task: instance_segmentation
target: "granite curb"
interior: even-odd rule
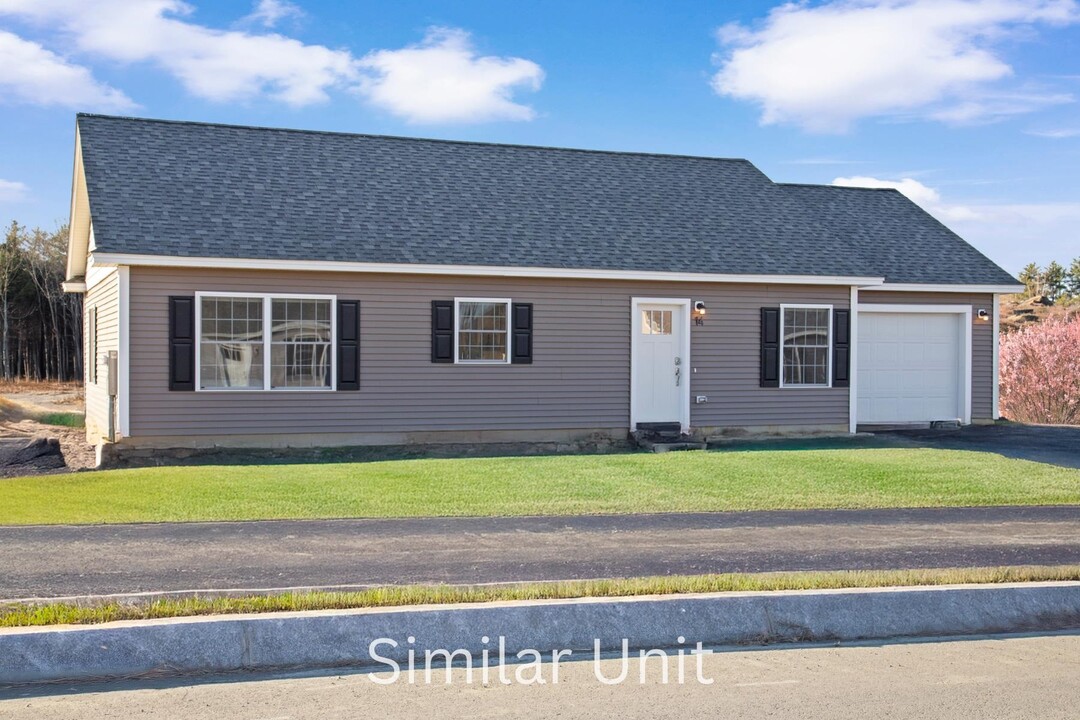
[[[579,655],[620,649],[625,638],[630,649],[690,649],[698,643],[708,646],[866,640],[1080,629],[1080,581],[984,585],[801,591],[749,592],[517,602],[213,616],[108,623],[100,625],[9,628],[0,630],[0,685],[56,681],[293,668],[366,667],[389,670],[382,658],[405,662],[411,649],[421,661],[427,649],[467,650],[478,660],[485,649],[496,658],[501,640],[508,662],[522,649],[535,649],[548,658],[553,649],[568,649]],[[395,641],[378,645],[379,659],[372,656],[371,642],[383,638]]]

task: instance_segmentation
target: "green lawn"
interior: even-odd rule
[[[902,448],[779,450],[449,459],[422,459],[344,463],[161,467],[0,480],[0,524],[104,523],[289,518],[432,516],[493,516],[816,508],[854,508],[1023,504],[1080,504],[1080,471],[974,452]]]

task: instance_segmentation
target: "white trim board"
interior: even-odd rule
[[[1000,297],[997,293],[993,295],[992,329],[992,416],[994,420],[1000,419],[1000,334]]]
[[[848,365],[849,387],[849,433],[853,434],[857,433],[857,410],[858,346],[858,321],[859,291],[858,287],[852,286],[850,290],[849,335],[848,339],[849,357]]]
[[[131,313],[130,290],[130,269],[126,266],[117,267],[119,292],[118,363],[118,375],[119,433],[122,438],[130,437],[130,324]]]
[[[690,428],[690,385],[692,380],[691,343],[691,318],[692,300],[688,298],[665,298],[631,297],[629,318],[631,338],[630,369],[630,406],[629,429],[634,432],[637,422],[637,414],[634,386],[637,366],[637,356],[638,335],[636,328],[640,305],[658,305],[681,306],[683,315],[681,323],[683,335],[681,342],[682,367],[686,369],[686,378],[682,385],[680,420],[683,433],[688,433]]]
[[[839,276],[685,273],[679,272],[501,266],[416,264],[406,263],[379,263],[188,257],[102,253],[95,252],[92,257],[97,265],[124,265],[160,267],[211,268],[243,270],[274,270],[398,274],[447,275],[615,280],[643,280],[681,282],[713,282],[717,283],[879,286],[884,278],[865,276]]]
[[[936,304],[919,305],[897,304],[860,304],[855,307],[853,315],[861,313],[940,314],[956,314],[961,316],[963,321],[963,331],[961,335],[961,346],[962,375],[961,400],[962,424],[970,424],[972,415],[972,373],[973,369],[972,310],[971,305],[948,305]],[[853,377],[858,375],[858,366],[852,363]],[[857,425],[857,416],[851,422]]]
[[[916,284],[894,283],[884,283],[876,285],[864,286],[861,289],[868,290],[910,292],[974,293],[987,293],[1010,294],[1024,291],[1024,286],[1020,284],[1013,285],[957,284]]]

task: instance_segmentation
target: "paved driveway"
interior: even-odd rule
[[[737,440],[720,443],[714,447],[738,450],[786,450],[874,447],[924,447],[989,452],[1012,458],[1023,459],[1080,469],[1080,427],[1064,426],[1038,426],[1004,422],[996,425],[974,425],[952,429],[923,429],[879,431],[854,437],[846,436],[819,439]]]
[[[1052,426],[1039,426],[1004,423],[995,425],[974,425],[952,430],[910,430],[880,433],[879,437],[928,447],[991,452],[1009,457],[1036,461],[1080,469],[1080,427]]]

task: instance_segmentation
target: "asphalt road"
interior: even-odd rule
[[[197,680],[145,681],[0,692],[0,716],[13,719],[58,720],[72,718],[229,718],[233,720],[289,720],[307,718],[582,718],[638,720],[669,718],[760,718],[793,719],[934,718],[1075,718],[1080,690],[1080,634],[1037,637],[1013,636],[876,645],[820,646],[721,651],[702,657],[701,676],[713,684],[699,684],[693,661],[685,665],[684,684],[678,684],[675,658],[668,659],[668,683],[664,685],[658,658],[648,659],[643,683],[639,659],[629,660],[627,681],[609,686],[598,681],[593,661],[561,662],[557,684],[549,662],[540,669],[545,685],[524,685],[513,679],[515,668],[510,666],[511,685],[501,685],[494,673],[486,687],[475,674],[473,684],[465,684],[465,668],[456,668],[450,685],[443,684],[443,671],[433,674],[434,684],[400,682],[384,686],[371,681],[389,676],[363,673],[280,676],[241,675]],[[600,661],[600,670],[608,679],[618,677],[624,665],[619,657]]]
[[[759,572],[793,570],[879,569],[1080,563],[1080,507],[1045,507],[759,512],[618,516],[300,521],[72,526],[0,527],[0,599],[204,590],[258,590],[294,587],[429,583],[479,583],[724,572]]]

